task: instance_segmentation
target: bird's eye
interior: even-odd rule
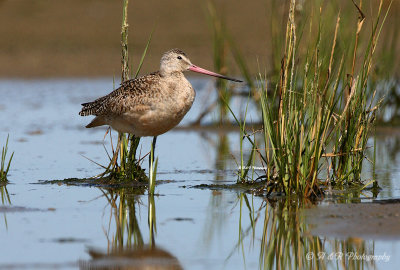
[[[178,56],[177,59],[181,60],[183,58],[180,56]]]

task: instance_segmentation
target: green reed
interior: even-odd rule
[[[213,56],[214,68],[218,73],[226,75],[228,73],[230,66],[228,59],[230,53],[233,57],[233,59],[240,71],[249,88],[253,90],[254,86],[253,79],[244,57],[239,47],[236,43],[234,39],[230,34],[225,23],[224,14],[217,9],[215,1],[209,0],[207,3],[207,20],[212,32],[213,50]],[[216,88],[218,92],[218,97],[217,101],[220,120],[221,123],[227,121],[227,115],[229,111],[228,106],[233,95],[235,95],[235,86],[222,79],[217,79],[216,84]],[[209,107],[204,113],[211,111]],[[254,94],[251,90],[252,96]]]
[[[255,159],[255,155],[257,150],[257,146],[255,132],[253,132],[253,136],[249,135],[246,130],[246,126],[247,110],[248,110],[250,95],[248,101],[247,99],[246,107],[243,120],[239,120],[235,115],[228,103],[224,104],[228,109],[234,118],[239,127],[240,135],[239,140],[240,160],[240,164],[236,163],[239,169],[238,178],[238,182],[246,182],[248,178],[254,179],[254,168],[253,170]],[[245,163],[245,154],[244,147],[246,139],[252,144],[252,149],[251,149],[249,157]],[[248,176],[250,168],[252,173],[251,177]]]
[[[269,191],[282,192],[287,195],[295,194],[307,197],[321,195],[321,184],[331,184],[336,186],[363,185],[361,181],[362,164],[366,159],[366,150],[370,133],[380,101],[375,101],[375,89],[371,88],[370,79],[372,61],[379,35],[387,14],[382,14],[382,0],[374,20],[367,45],[360,48],[360,40],[365,16],[358,4],[353,4],[358,18],[353,29],[353,40],[344,46],[351,52],[338,52],[337,48],[340,37],[340,15],[337,15],[335,26],[331,32],[325,32],[323,26],[325,22],[321,13],[317,25],[317,33],[313,29],[313,19],[309,21],[309,36],[315,33],[315,39],[305,45],[307,49],[305,54],[297,53],[304,47],[302,39],[303,31],[299,36],[295,15],[296,0],[291,0],[286,28],[286,35],[280,71],[277,80],[269,85],[275,85],[275,89],[268,89],[269,82],[267,77],[259,76],[259,90],[261,97],[261,109],[263,128],[264,149],[258,150],[261,162],[266,168],[266,177]],[[325,45],[328,39],[331,43],[330,49]],[[346,24],[346,29],[351,28]],[[361,57],[362,61],[356,61]]]
[[[207,17],[210,27],[212,31],[213,49],[213,54],[214,68],[216,72],[222,74],[227,74],[228,68],[226,61],[227,55],[227,44],[225,23],[223,18],[224,17],[217,13],[214,1],[209,0],[211,1],[207,1]],[[216,83],[216,87],[218,92],[219,97],[217,101],[218,103],[220,122],[225,121],[227,116],[227,109],[223,100],[230,102],[231,96],[231,91],[229,91],[227,81],[222,79],[217,79]]]
[[[14,155],[14,153],[13,152],[7,162],[8,143],[9,139],[9,135],[8,134],[5,146],[2,147],[2,152],[0,164],[0,184],[1,182],[5,183],[7,182],[7,178],[8,172],[10,168],[11,162]],[[3,196],[3,193],[2,194]]]
[[[115,152],[112,145],[113,154],[110,158],[110,162],[103,175],[108,175],[112,178],[122,180],[134,180],[145,181],[149,178],[145,174],[143,169],[140,166],[139,161],[136,157],[137,155],[137,151],[140,141],[140,137],[137,137],[131,134],[118,133],[118,141]],[[129,57],[128,50],[128,0],[123,0],[123,10],[122,15],[121,36],[121,81],[123,82],[130,79]],[[142,66],[151,41],[153,32],[150,35],[135,73],[134,78],[138,76]],[[149,170],[149,175],[154,181],[149,183],[155,182],[155,176],[153,163],[152,161]],[[154,193],[154,185],[150,190]],[[119,166],[118,163],[118,157],[119,159]]]

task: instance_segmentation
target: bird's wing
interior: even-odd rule
[[[147,109],[150,105],[148,101],[153,94],[154,89],[158,87],[159,75],[158,73],[153,73],[151,74],[134,79],[123,82],[120,87],[116,89],[107,95],[99,98],[92,102],[84,103],[82,105],[83,107],[79,114],[82,116],[93,115],[99,116],[100,115],[120,115],[129,110],[129,112],[133,110],[139,112]]]

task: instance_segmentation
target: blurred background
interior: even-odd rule
[[[122,1],[98,0],[66,0],[62,1],[42,0],[0,0],[0,77],[6,78],[15,77],[29,78],[36,77],[89,77],[120,76],[120,41]],[[129,30],[129,48],[131,65],[136,67],[150,34],[154,28],[152,41],[141,74],[157,70],[161,53],[176,47],[185,51],[194,64],[208,68],[215,67],[213,57],[215,34],[212,18],[215,11],[218,21],[229,35],[245,61],[249,70],[254,74],[260,70],[270,72],[276,69],[276,64],[282,56],[277,48],[284,37],[288,7],[288,1],[260,0],[241,1],[235,0],[217,0],[213,1],[191,0],[176,0],[162,1],[149,0],[145,1],[130,1],[128,14]],[[346,16],[355,21],[358,14],[351,0],[330,1],[300,0],[297,5],[297,13],[307,12],[306,16],[297,16],[304,20],[318,12],[307,8],[308,3],[323,7],[324,22],[331,21],[334,28],[339,10],[345,23]],[[394,2],[382,35],[382,45],[380,49],[386,52],[386,59],[390,59],[391,72],[396,73],[395,65],[398,61],[398,41],[397,18],[400,4],[398,0]],[[371,24],[370,15],[377,13],[378,0],[364,1],[363,10],[366,16],[366,24]],[[224,63],[230,68],[229,73],[239,74],[241,69],[237,67],[231,51],[227,48]],[[345,31],[345,24],[341,25],[341,31]]]
[[[106,76],[119,74],[121,49],[120,41],[122,6],[122,1],[96,0],[69,0],[63,1],[41,0],[31,0],[17,1],[1,0],[0,5],[0,77],[47,77]],[[211,67],[212,63],[212,38],[210,28],[207,22],[207,7],[205,1],[189,1],[183,0],[161,1],[149,0],[151,1],[130,1],[128,14],[129,32],[129,50],[133,64],[137,64],[152,30],[154,29],[154,35],[143,68],[143,73],[157,70],[162,52],[177,47],[185,51],[195,64]],[[261,1],[251,1],[245,5],[240,1],[218,1],[218,4],[224,7],[224,12],[234,35],[241,38],[240,44],[247,56],[254,58],[258,56],[264,57],[266,53],[267,31],[266,11],[265,2]]]

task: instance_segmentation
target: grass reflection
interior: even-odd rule
[[[5,183],[0,183],[0,187],[1,203],[3,205],[11,205],[11,202],[9,194]],[[7,230],[8,230],[8,226],[7,219],[5,211],[3,214],[4,222],[6,229]]]
[[[89,261],[80,263],[80,269],[182,269],[177,258],[167,251],[157,247],[155,242],[156,232],[156,208],[153,194],[148,196],[148,226],[149,232],[148,243],[146,243],[146,238],[143,234],[143,228],[140,228],[140,219],[138,219],[138,213],[141,205],[140,196],[144,194],[145,188],[124,188],[120,189],[100,189],[107,201],[110,207],[110,212],[108,226],[104,231],[107,239],[107,251],[105,252],[91,247],[88,252],[92,259]]]
[[[247,247],[245,243],[249,242],[251,246],[259,247],[259,269],[357,269],[374,268],[374,260],[356,259],[351,255],[359,255],[369,257],[373,256],[375,251],[374,241],[366,241],[360,238],[349,238],[344,240],[330,239],[326,237],[314,236],[310,234],[310,228],[305,219],[302,210],[312,205],[312,201],[304,200],[300,201],[296,200],[286,199],[275,201],[270,200],[262,202],[259,208],[255,209],[248,195],[242,193],[239,197],[240,214],[239,219],[238,242],[230,254],[227,258],[228,261],[234,252],[241,252],[245,266],[249,247]],[[249,224],[246,229],[241,224]]]
[[[108,252],[113,252],[120,251],[124,249],[139,248],[144,245],[143,239],[136,215],[138,205],[138,199],[137,195],[143,194],[144,190],[130,189],[122,189],[118,190],[110,189],[100,189],[103,193],[108,202],[111,207],[110,212],[110,220],[106,234],[108,242]],[[114,218],[115,230],[113,236],[111,233],[112,218]]]

